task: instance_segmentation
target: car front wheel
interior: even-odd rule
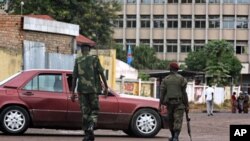
[[[139,137],[153,137],[160,131],[161,127],[161,119],[158,113],[155,111],[151,109],[142,109],[138,111],[134,114],[134,115],[132,119],[131,126],[131,128],[134,134]]]
[[[30,120],[29,116],[27,112],[24,108],[17,106],[12,106],[5,108],[2,112],[0,116],[1,127],[4,133],[11,134],[20,134],[24,133],[27,129],[29,125]]]

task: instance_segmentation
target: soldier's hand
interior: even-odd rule
[[[71,101],[74,102],[75,102],[76,96],[76,94],[72,94],[71,97]]]
[[[186,108],[185,106],[185,110],[188,114],[189,112],[189,106],[187,106]]]
[[[161,105],[160,103],[158,110],[160,112],[164,109],[164,105]]]

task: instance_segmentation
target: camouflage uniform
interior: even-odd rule
[[[171,141],[175,141],[174,140],[178,141],[178,137],[179,136],[182,126],[183,118],[185,107],[188,107],[188,100],[187,96],[186,89],[187,82],[185,78],[175,72],[171,72],[170,74],[163,79],[161,86],[161,91],[160,104],[165,105],[167,106],[169,119],[169,128],[171,132],[172,136]],[[177,136],[177,137],[173,137],[176,136]]]
[[[96,56],[86,55],[88,56],[83,56],[79,57],[75,60],[75,64],[73,73],[73,77],[78,78],[77,91],[79,95],[79,100],[81,112],[82,112],[83,130],[87,131],[89,127],[92,123],[96,124],[99,110],[99,99],[98,95],[100,94],[102,89],[101,84],[101,82],[99,74],[103,73],[103,69],[100,64],[98,57]]]

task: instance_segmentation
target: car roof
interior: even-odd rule
[[[27,81],[27,79],[28,79],[32,76],[33,76],[38,73],[65,73],[63,72],[67,73],[71,73],[73,71],[69,70],[65,70],[53,69],[28,69],[30,70],[25,70],[21,71],[21,73],[5,83],[5,84],[2,85],[5,87],[16,88],[21,87],[19,86]]]

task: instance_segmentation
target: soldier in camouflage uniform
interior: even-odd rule
[[[169,119],[169,127],[172,137],[168,140],[171,141],[178,141],[179,136],[182,126],[183,117],[184,113],[184,109],[188,111],[189,107],[187,94],[186,92],[186,88],[187,82],[185,78],[179,74],[177,72],[179,68],[178,64],[174,62],[171,62],[169,68],[170,66],[170,74],[164,78],[161,84],[161,88],[160,105],[159,104],[160,111],[163,107],[161,106],[163,105],[167,106]]]
[[[82,114],[83,129],[85,132],[85,136],[83,140],[84,141],[94,141],[94,128],[97,122],[98,115],[99,111],[99,99],[98,95],[102,92],[102,82],[103,82],[105,86],[104,93],[107,97],[108,92],[108,88],[106,80],[103,71],[104,71],[101,65],[100,64],[98,57],[96,56],[89,55],[90,48],[89,46],[85,46],[81,48],[82,54],[83,55],[77,58],[76,58],[73,72],[72,89],[72,101],[74,101],[76,96],[74,92],[76,86],[77,78],[78,80],[77,90],[79,99],[80,107]],[[101,77],[102,81],[100,79]]]

